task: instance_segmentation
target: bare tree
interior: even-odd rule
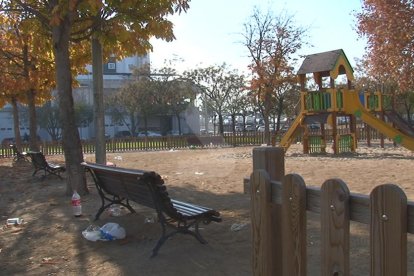
[[[231,116],[232,128],[233,133],[236,131],[235,126],[236,128],[236,115],[243,115],[248,109],[249,101],[248,94],[246,88],[245,81],[245,77],[242,75],[234,75],[233,83],[231,91],[229,96],[226,100],[225,107],[226,113]],[[245,129],[245,124],[244,127]]]
[[[280,113],[279,118],[283,111],[283,103],[286,93],[290,91],[296,81],[296,77],[293,71],[293,65],[296,60],[295,55],[305,42],[304,41],[307,29],[295,26],[294,18],[284,13],[274,17],[271,13],[262,14],[259,10],[255,9],[249,21],[244,26],[244,44],[247,48],[251,59],[251,63],[250,68],[253,75],[251,82],[252,95],[256,98],[258,108],[263,117],[265,126],[265,138],[267,143],[270,144],[269,125],[269,117],[274,105],[276,104]]]
[[[157,91],[155,91],[160,98],[162,109],[161,115],[172,115],[176,117],[178,125],[178,129],[180,136],[182,131],[181,122],[181,114],[189,107],[190,103],[193,103],[196,97],[196,93],[192,83],[185,79],[173,68],[165,64],[161,69],[154,71],[151,75],[152,82]]]
[[[223,116],[226,111],[226,104],[233,93],[238,93],[242,82],[239,80],[241,79],[236,70],[231,70],[225,63],[219,66],[212,66],[205,68],[201,68],[190,71],[184,72],[184,76],[188,79],[192,80],[202,91],[202,101],[219,117],[219,133],[224,133]]]

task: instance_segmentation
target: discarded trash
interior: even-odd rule
[[[155,221],[154,217],[146,217],[144,220],[144,222],[145,224],[154,223]]]
[[[7,225],[19,225],[23,223],[23,219],[19,218],[9,218],[11,219],[7,219]]]
[[[82,214],[81,200],[80,195],[76,192],[78,191],[74,191],[71,202],[72,206],[73,214],[75,217],[80,217]]]
[[[118,224],[116,223],[106,223],[105,225],[100,228],[101,236],[103,240],[109,240],[120,239],[124,239],[126,235],[125,229]]]
[[[114,159],[117,160],[122,161],[122,156],[115,156]]]
[[[86,230],[82,231],[82,235],[88,240],[92,241],[96,241],[101,239],[101,234],[100,229],[98,226],[94,225],[90,225]]]
[[[117,204],[112,205],[109,209],[109,212],[110,216],[116,217],[121,216],[121,207]]]
[[[100,228],[98,226],[94,225],[90,225],[86,230],[82,231],[82,234],[87,240],[94,241],[100,240],[104,241],[108,241],[118,239],[124,239],[126,235],[125,229],[118,224],[116,223],[106,223],[105,225]]]
[[[54,258],[48,257],[43,257],[41,263],[44,264],[57,264],[57,262],[52,259]]]
[[[231,226],[230,230],[234,232],[239,231],[246,227],[247,224],[245,223],[235,223]]]
[[[204,175],[204,173],[202,172],[195,172],[195,175]]]

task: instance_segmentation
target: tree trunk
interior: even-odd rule
[[[39,151],[37,135],[37,124],[35,108],[35,93],[34,89],[29,89],[26,94],[27,98],[29,113],[29,144],[30,150],[35,151]],[[31,62],[29,59],[29,48],[26,43],[23,48],[23,53],[24,71],[24,75],[27,82],[30,83]]]
[[[85,171],[81,165],[83,158],[82,148],[78,131],[76,125],[74,113],[74,105],[72,91],[72,81],[71,68],[69,56],[69,39],[71,27],[70,17],[73,15],[69,12],[62,19],[60,24],[52,27],[52,32],[56,70],[56,80],[57,86],[59,107],[61,112],[62,126],[62,137],[64,154],[67,174],[67,187],[66,191],[67,195],[71,195],[75,189],[81,196],[89,192],[86,185]]]
[[[234,114],[231,114],[231,126],[233,134],[237,133],[236,132],[236,114],[232,113]]]
[[[265,142],[267,145],[271,145],[270,129],[269,126],[270,125],[269,120],[269,116],[267,116],[263,118],[264,122],[265,129],[264,133],[265,135],[264,140],[265,138]]]
[[[208,135],[209,131],[209,118],[207,104],[207,98],[205,94],[204,93],[203,103],[204,107],[203,105],[204,117],[204,122],[205,130]]]
[[[280,127],[280,122],[282,115],[283,111],[283,107],[284,99],[282,96],[281,100],[280,98],[278,102],[277,117],[277,128],[274,129],[278,131],[279,131]]]
[[[15,136],[15,144],[18,150],[21,151],[21,146],[22,142],[20,133],[19,122],[19,115],[18,110],[17,101],[15,97],[14,96],[11,100],[11,102],[13,113],[14,134]]]
[[[148,125],[148,119],[147,115],[144,114],[143,118],[144,120],[144,130],[146,134],[147,137]]]
[[[223,117],[221,113],[219,113],[219,134],[223,134],[224,132],[224,130]]]
[[[406,110],[407,121],[410,125],[412,124],[411,115],[411,111],[412,105],[406,102],[408,101],[406,99],[404,102],[405,112]]]
[[[129,113],[129,122],[123,120],[123,122],[127,127],[130,132],[131,136],[135,137],[138,133],[139,131],[138,124],[137,124],[139,121],[139,115],[134,112],[135,113]]]
[[[271,145],[270,133],[269,128],[269,114],[270,116],[272,106],[271,105],[271,93],[269,92],[268,91],[265,95],[264,109],[263,112],[263,118],[265,126],[265,137],[264,137],[266,145]]]
[[[39,144],[37,132],[37,118],[35,106],[35,91],[31,89],[27,93],[28,106],[29,116],[29,147],[31,151],[39,151]]]
[[[180,114],[178,114],[180,113],[176,114],[176,116],[178,124],[179,135],[181,135],[181,125]]]
[[[95,159],[97,163],[102,164],[106,164],[105,134],[104,110],[103,89],[103,77],[102,46],[99,40],[95,37],[93,37],[91,42],[92,46],[92,61],[93,83],[94,106],[95,140]]]

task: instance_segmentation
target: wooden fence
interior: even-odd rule
[[[264,143],[264,136],[263,132],[239,132],[235,133],[226,133],[222,135],[210,135],[198,136],[194,135],[174,136],[150,137],[139,137],[111,139],[106,141],[106,152],[109,153],[135,151],[144,151],[163,150],[176,149],[193,148],[216,147],[256,145],[260,145]],[[63,149],[62,144],[59,140],[58,142],[41,142],[39,149],[43,154],[48,155],[63,154]],[[87,140],[82,142],[82,149],[84,154],[90,154],[95,153],[95,145],[93,140]],[[0,157],[9,157],[13,156],[13,152],[9,145],[0,145]],[[22,144],[22,151],[29,151],[29,145],[27,144]]]
[[[307,186],[301,176],[294,174],[285,175],[284,158],[283,148],[263,147],[253,149],[253,172],[250,179],[245,180],[245,187],[251,196],[252,248],[252,266],[254,275],[307,275],[307,240],[306,217],[307,211],[315,212],[320,214],[321,233],[321,275],[350,275],[350,220],[370,225],[370,275],[407,275],[407,233],[414,233],[414,202],[408,202],[405,194],[398,186],[391,184],[378,186],[368,195],[350,193],[345,183],[339,179],[330,179],[325,181],[320,189]]]
[[[220,135],[204,135],[200,136],[196,135],[172,136],[154,137],[138,137],[110,139],[106,141],[106,152],[111,153],[119,152],[136,151],[167,150],[172,149],[197,148],[223,146],[249,146],[260,145],[265,143],[263,132],[231,132]],[[42,142],[39,149],[46,155],[63,154],[62,142]],[[82,141],[83,154],[90,154],[95,153],[95,146],[94,141],[90,140]],[[0,157],[9,157],[13,156],[13,152],[8,145],[0,145]],[[357,128],[357,140],[366,140],[366,131],[362,128]],[[377,139],[380,137],[377,131],[371,128],[369,134],[370,139]],[[326,130],[325,141],[332,142],[332,135],[331,130]],[[22,144],[22,151],[29,151],[28,144]],[[338,134],[347,134],[347,129],[338,129]],[[284,134],[282,132],[275,137],[275,141],[280,141],[280,136]],[[302,138],[300,134],[294,142],[300,142]],[[319,134],[317,131],[312,134]]]

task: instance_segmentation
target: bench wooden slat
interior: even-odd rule
[[[213,209],[211,209],[197,205],[183,202],[175,200],[170,200],[172,201],[174,205],[181,206],[184,208],[192,209],[194,210],[198,210],[198,212],[205,212]]]
[[[182,214],[190,217],[199,215],[203,213],[214,211],[214,210],[200,206],[181,202],[172,200],[174,208],[176,208],[178,212],[182,213]]]

